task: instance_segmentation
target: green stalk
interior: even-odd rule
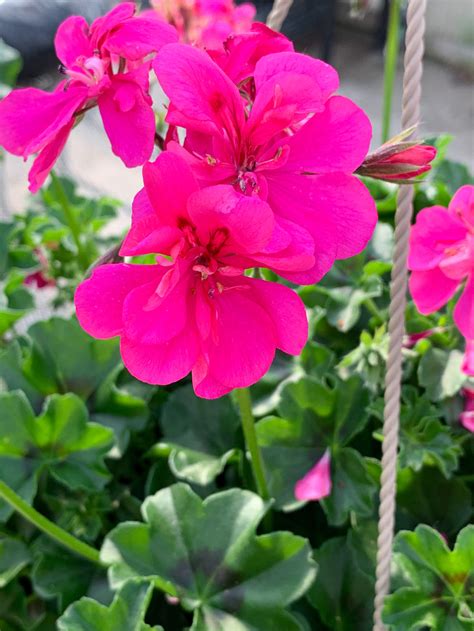
[[[388,24],[387,38],[385,56],[383,96],[383,112],[382,135],[382,143],[384,143],[390,138],[390,130],[392,107],[393,93],[396,74],[399,51],[400,16],[401,10],[401,0],[391,0]]]
[[[4,482],[0,480],[0,497],[5,501],[16,511],[32,524],[42,531],[52,539],[74,553],[82,557],[95,564],[103,566],[99,553],[96,549],[81,541],[53,523],[29,505],[10,488]]]
[[[266,501],[270,499],[270,495],[268,489],[265,477],[262,455],[258,443],[255,428],[255,422],[252,411],[250,392],[248,388],[242,388],[235,391],[236,400],[239,407],[244,435],[247,448],[250,454],[252,468],[257,490],[262,499]]]
[[[78,253],[78,257],[84,270],[87,270],[89,264],[87,254],[84,249],[80,238],[81,228],[75,217],[74,212],[70,205],[69,200],[59,177],[52,170],[50,174],[57,198],[63,211]]]

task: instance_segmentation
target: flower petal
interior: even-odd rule
[[[326,450],[322,457],[308,473],[300,480],[295,484],[295,496],[298,501],[318,501],[331,494],[332,485],[330,463],[330,451]]]
[[[80,284],[76,291],[74,300],[78,319],[82,327],[92,336],[101,339],[109,338],[121,334],[123,327],[123,305],[128,294],[136,287],[154,280],[158,284],[164,272],[162,268],[156,265],[109,264],[101,266],[95,269],[91,277]]]
[[[423,314],[430,314],[444,306],[455,293],[459,284],[457,280],[449,279],[438,267],[424,271],[413,271],[409,280],[409,290],[418,310]]]
[[[453,313],[454,320],[457,326],[464,337],[468,339],[474,339],[474,272],[468,280],[459,300],[458,301]]]
[[[178,35],[176,29],[159,18],[151,17],[137,17],[123,22],[115,28],[113,32],[104,42],[104,46],[110,53],[115,54],[130,60],[139,60],[154,52],[158,52],[164,45],[174,43],[178,41]]]
[[[71,121],[63,127],[49,143],[44,147],[36,158],[28,175],[29,183],[29,189],[32,193],[36,193],[42,185],[46,179],[63,149],[75,122],[72,118]]]
[[[89,40],[89,26],[86,20],[81,16],[70,16],[60,24],[55,35],[54,44],[57,56],[66,67],[71,67],[80,56],[89,57],[93,55],[93,50]]]
[[[465,185],[460,188],[453,197],[449,205],[449,212],[454,214],[474,229],[474,185]]]
[[[195,329],[187,326],[180,335],[161,345],[149,345],[131,341],[124,337],[121,340],[121,350],[122,358],[126,367],[132,375],[143,382],[155,385],[167,385],[183,378],[190,372],[198,356],[198,344]]]
[[[365,113],[349,99],[339,96],[334,96],[327,101],[324,111],[316,114],[291,137],[285,142],[290,148],[289,157],[285,168],[289,171],[320,173],[340,171],[351,174],[363,161],[369,148],[372,134],[371,124]]]
[[[98,100],[99,109],[105,129],[111,143],[114,154],[121,158],[125,165],[130,168],[144,164],[150,157],[154,148],[155,118],[150,97],[137,82],[138,76],[131,73],[114,76],[109,89],[99,95]],[[146,72],[146,67],[144,66],[142,72]]]

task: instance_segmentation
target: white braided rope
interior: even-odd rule
[[[280,31],[283,24],[293,3],[293,0],[275,0],[272,9],[269,14],[267,18],[267,26],[277,31]]]
[[[382,447],[382,465],[377,552],[377,559],[374,610],[374,631],[385,631],[381,616],[385,596],[389,593],[396,496],[396,480],[402,369],[402,344],[405,331],[405,314],[408,271],[407,266],[410,227],[412,216],[413,186],[402,186],[399,190],[395,220],[395,245],[391,286],[391,298],[389,316],[389,330],[390,342],[385,383],[384,439]],[[421,84],[423,65],[426,0],[409,0],[407,19],[406,45],[404,63],[402,130],[418,124],[420,116]]]

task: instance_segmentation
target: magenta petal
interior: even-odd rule
[[[289,288],[276,283],[247,277],[246,281],[250,286],[257,302],[263,307],[272,320],[276,335],[276,342],[277,348],[291,355],[299,355],[307,341],[308,335],[308,323],[304,305],[298,294]]]
[[[202,243],[207,243],[217,229],[227,229],[229,233],[227,246],[236,253],[251,253],[261,251],[270,240],[274,226],[274,216],[268,204],[256,197],[248,197],[236,192],[230,185],[218,185],[203,189],[195,193],[189,198],[188,207],[190,218],[196,226]]]
[[[93,55],[93,50],[89,40],[89,27],[85,19],[81,16],[71,16],[60,24],[55,36],[54,43],[57,56],[66,67],[70,67],[74,65],[78,57],[82,56],[87,58]]]
[[[154,280],[158,284],[163,274],[163,269],[155,265],[144,265],[110,264],[96,268],[90,278],[82,282],[77,288],[74,299],[77,317],[83,329],[94,337],[101,339],[109,338],[121,334],[123,327],[123,321],[122,317],[124,301],[129,293],[138,286]]]
[[[418,310],[423,314],[430,314],[437,310],[446,304],[451,297],[455,294],[459,281],[448,278],[439,268],[436,268],[425,271],[413,271],[409,280],[409,290]]]
[[[323,112],[315,114],[295,135],[288,139],[287,143],[290,148],[290,153],[285,169],[289,170],[319,173],[339,171],[350,173],[360,166],[368,151],[372,134],[371,124],[366,114],[348,98],[336,96],[328,100]]]
[[[29,189],[32,193],[36,193],[42,185],[46,179],[63,149],[66,143],[70,133],[74,125],[74,118],[63,127],[49,143],[44,147],[36,158],[28,175],[29,185]]]
[[[154,18],[139,17],[122,22],[106,40],[103,45],[109,52],[120,56],[130,60],[140,60],[151,53],[159,51],[164,45],[174,43],[178,41],[178,35],[176,29],[162,20]]]
[[[229,130],[242,127],[244,120],[244,114],[240,96],[238,90],[224,73],[210,58],[206,53],[190,46],[182,44],[171,44],[164,47],[153,63],[154,68],[163,89],[175,107],[185,115],[187,121],[194,121],[194,130],[206,132]]]
[[[136,6],[134,2],[122,2],[116,6],[106,14],[96,19],[91,25],[90,29],[91,39],[91,43],[94,49],[101,49],[109,33],[119,26],[122,23],[132,18],[135,14],[136,10]]]
[[[155,118],[151,103],[151,99],[135,81],[129,79],[127,75],[116,75],[111,83],[110,88],[101,94],[98,99],[99,108],[105,130],[111,143],[114,154],[120,157],[126,166],[130,168],[144,164],[150,157],[154,148]]]
[[[189,166],[181,156],[165,151],[159,155],[155,162],[145,164],[143,170],[143,177],[146,191],[151,204],[155,211],[157,217],[162,225],[176,226],[179,218],[187,219],[187,202],[191,194],[198,190],[198,185]]]
[[[324,100],[328,99],[339,87],[339,79],[336,70],[328,64],[318,59],[314,59],[308,55],[292,52],[280,52],[269,54],[260,59],[256,65],[254,76],[257,92],[263,84],[277,74],[283,72],[288,72],[297,75],[305,75],[309,77],[318,84]]]
[[[124,301],[123,312],[124,327],[123,332],[124,336],[131,342],[141,343],[149,345],[158,345],[169,341],[181,333],[187,321],[188,305],[188,297],[191,293],[189,283],[183,278],[162,298],[157,293],[157,283],[152,282],[145,285],[141,285],[130,292]],[[173,273],[170,268],[169,273]]]
[[[460,188],[453,197],[449,205],[449,212],[457,216],[466,223],[474,230],[474,185],[465,185]]]
[[[233,389],[231,387],[223,385],[216,377],[209,373],[209,368],[203,357],[194,365],[192,373],[193,387],[196,395],[203,398],[210,399],[215,399],[225,395]]]
[[[439,265],[445,255],[444,250],[451,245],[465,239],[467,230],[457,216],[451,214],[444,208],[440,206],[434,206],[420,210],[416,218],[416,224],[411,228],[410,239],[410,248],[408,262],[409,269],[415,271],[421,271],[434,268]]]
[[[9,152],[15,155],[27,156],[40,150],[55,137],[59,130],[69,124],[74,114],[87,99],[87,87],[72,87],[66,91],[49,93],[35,88],[30,88],[14,90],[0,102],[0,144]]]
[[[148,345],[137,342],[133,342],[124,337],[121,340],[121,350],[122,358],[126,367],[132,375],[143,382],[158,385],[167,385],[183,378],[190,372],[198,356],[198,344],[194,327],[187,327],[180,335],[161,345]]]
[[[322,457],[310,471],[301,479],[295,484],[295,496],[298,501],[318,501],[330,495],[332,486],[330,463],[330,453],[327,449]]]
[[[466,339],[466,344],[465,351],[462,368],[463,372],[469,376],[474,377],[474,339]],[[474,415],[474,409],[473,411],[473,417]]]
[[[474,339],[474,272],[468,279],[465,287],[458,301],[453,314],[454,320],[458,328],[464,337],[468,339]]]
[[[244,287],[234,286],[224,287],[224,292],[214,299],[217,312],[213,334],[206,343],[206,349],[210,371],[213,375],[217,375],[220,382],[226,386],[232,388],[249,386],[255,383],[267,372],[274,358],[276,343],[276,334],[272,320],[263,307],[261,307],[245,289],[245,283],[241,283]]]

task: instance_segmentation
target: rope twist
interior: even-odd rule
[[[277,31],[280,31],[283,24],[293,3],[293,0],[275,0],[272,9],[269,14],[267,18],[267,26]]]

